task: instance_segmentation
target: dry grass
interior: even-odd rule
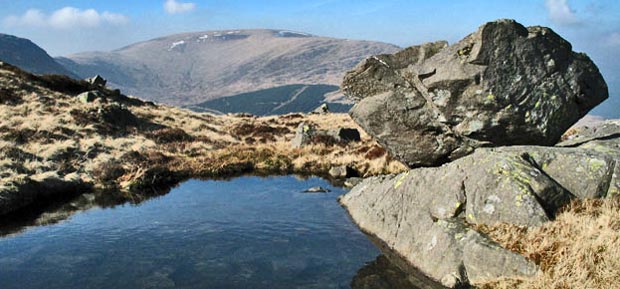
[[[490,237],[509,249],[525,256],[539,265],[543,273],[536,278],[529,280],[503,280],[487,284],[481,284],[479,288],[511,288],[596,289],[615,288],[620,280],[620,199],[613,199],[574,201],[555,220],[536,228],[527,228],[510,225],[499,225],[491,227],[483,227],[477,228],[487,233]]]
[[[365,176],[387,173],[396,173],[406,169],[402,164],[390,158],[369,136],[362,132],[362,141],[345,145],[319,141],[315,144],[294,150],[290,143],[299,122],[314,123],[319,130],[341,127],[358,127],[347,114],[306,115],[300,114],[265,117],[239,116],[216,116],[163,105],[156,105],[125,97],[113,91],[99,90],[106,96],[91,103],[81,103],[75,97],[78,93],[95,88],[84,82],[53,76],[37,77],[2,64],[0,68],[0,114],[4,116],[0,121],[0,186],[27,179],[35,174],[46,174],[63,179],[68,175],[91,184],[97,189],[131,192],[149,191],[149,187],[172,184],[189,177],[225,177],[246,173],[267,174],[280,173],[325,174],[333,166],[346,164],[355,167]]]

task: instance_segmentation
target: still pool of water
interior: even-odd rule
[[[335,187],[318,177],[301,180],[291,176],[267,177],[242,177],[227,181],[210,181],[190,180],[180,185],[164,196],[148,200],[138,205],[127,204],[105,209],[97,208],[81,212],[58,224],[31,228],[21,233],[0,239],[0,288],[229,288],[348,288],[357,271],[380,253],[351,221],[336,199],[345,190]],[[308,194],[301,191],[314,186],[329,188],[333,192],[322,194]]]

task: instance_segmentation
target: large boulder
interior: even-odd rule
[[[585,54],[573,52],[570,44],[550,29],[537,26],[527,28],[512,20],[500,20],[482,25],[478,30],[451,46],[444,42],[436,42],[407,48],[393,55],[379,55],[368,58],[345,76],[342,85],[344,93],[358,101],[349,114],[367,132],[379,141],[395,157],[412,167],[439,165],[469,154],[479,147],[510,145],[555,145],[565,131],[591,109],[608,97],[607,85],[594,63]]]
[[[502,248],[475,230],[475,225],[489,225],[504,223],[533,227],[553,219],[560,208],[575,198],[597,198],[617,196],[620,190],[620,125],[616,122],[606,122],[597,129],[590,129],[557,147],[529,146],[516,146],[496,148],[479,148],[472,154],[439,167],[417,168],[402,174],[368,178],[339,199],[363,231],[381,240],[385,247],[404,259],[407,264],[444,286],[453,287],[459,284],[476,283],[504,277],[528,276],[536,273],[535,266],[520,256]]]

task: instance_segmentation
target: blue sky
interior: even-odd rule
[[[500,18],[512,18],[527,26],[538,25],[550,27],[572,43],[575,50],[585,52],[597,63],[610,86],[614,99],[595,111],[601,114],[620,117],[620,71],[620,0],[538,0],[504,1],[442,0],[426,1],[404,0],[319,0],[315,1],[273,0],[238,1],[230,0],[150,0],[66,1],[0,0],[0,32],[29,38],[55,56],[84,51],[115,49],[135,42],[180,32],[225,29],[252,28],[271,28],[297,30],[323,36],[389,42],[403,47],[424,42],[445,39],[453,43],[476,29],[482,23]]]

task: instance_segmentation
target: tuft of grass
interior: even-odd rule
[[[527,288],[536,289],[549,288],[602,289],[614,287],[620,279],[620,199],[616,198],[605,199],[574,201],[561,212],[554,221],[547,223],[535,228],[528,228],[505,224],[500,224],[493,226],[481,226],[477,228],[506,248],[522,255],[538,264],[543,272],[535,278],[522,280],[508,279],[496,281],[484,284],[477,284],[479,288],[487,289],[496,288]]]
[[[22,102],[22,98],[19,96],[17,94],[14,90],[3,87],[0,87],[0,104],[13,105],[14,105],[18,104]]]
[[[180,128],[161,128],[163,129],[158,129],[151,132],[146,133],[147,138],[153,139],[156,143],[161,144],[176,142],[190,142],[195,139],[190,135]]]
[[[118,178],[122,177],[126,172],[126,171],[121,162],[117,160],[109,160],[109,161],[98,164],[94,169],[92,173],[93,177],[98,181],[105,187],[113,187]]]

